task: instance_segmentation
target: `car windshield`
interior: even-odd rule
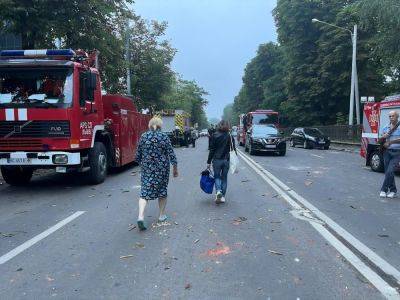
[[[278,130],[275,127],[271,126],[253,126],[253,135],[276,135],[278,134]]]
[[[72,86],[73,82],[72,77],[72,69],[46,69],[32,68],[28,69],[20,68],[8,68],[6,69],[0,69],[0,107],[12,108],[17,107],[70,107],[72,103]]]
[[[320,136],[324,134],[319,130],[320,129],[315,128],[305,128],[304,130],[305,134],[312,136]]]
[[[254,125],[271,124],[277,124],[278,122],[278,115],[276,114],[253,114],[252,117],[252,122]]]

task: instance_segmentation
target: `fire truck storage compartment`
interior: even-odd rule
[[[137,110],[136,106],[131,98],[116,95],[102,95],[105,119],[111,119],[112,123],[111,127],[114,134],[115,157],[116,161],[116,166],[122,166],[130,163],[134,161],[137,147],[141,133],[146,130],[150,116],[141,114]]]

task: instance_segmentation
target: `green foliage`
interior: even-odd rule
[[[341,123],[347,118],[350,89],[352,46],[350,32],[311,22],[315,18],[352,30],[354,24],[366,23],[359,30],[358,41],[357,62],[360,94],[379,97],[387,94],[389,88],[395,86],[399,68],[397,67],[399,51],[386,60],[382,58],[384,54],[377,46],[377,33],[390,25],[382,22],[388,15],[388,8],[395,2],[391,0],[386,2],[371,0],[341,0],[333,1],[315,0],[311,1],[295,0],[278,0],[274,13],[278,35],[278,44],[271,43],[260,45],[257,54],[246,67],[241,90],[234,100],[234,114],[247,112],[258,108],[278,110],[283,118],[283,125],[299,126],[304,125],[320,125]],[[385,37],[392,42],[400,37],[391,38],[393,31]],[[400,24],[398,11],[395,21],[391,26]],[[388,84],[385,80],[386,76],[390,76],[391,80]],[[393,53],[396,48],[390,48]],[[399,47],[400,43],[394,42]]]
[[[231,124],[234,125],[238,124],[238,115],[234,113],[233,108],[233,104],[230,104],[226,105],[223,111],[222,119],[227,121]]]
[[[204,89],[199,86],[195,81],[189,81],[178,78],[174,78],[171,83],[169,90],[162,96],[163,107],[169,109],[182,109],[191,114],[191,122],[194,124],[198,124],[199,128],[206,128],[208,124],[206,116],[204,109],[207,104],[207,100],[205,98],[208,94]]]
[[[131,80],[132,92],[138,100],[141,107],[147,107],[151,105],[159,108],[163,106],[163,102],[162,97],[170,88],[175,75],[171,69],[170,65],[176,52],[167,41],[159,40],[164,34],[168,24],[164,22],[160,23],[155,21],[149,22],[139,18],[135,18],[134,22],[131,27],[128,33],[130,37],[130,52],[129,63],[131,71]]]
[[[61,1],[45,0],[5,0],[0,2],[0,17],[3,21],[4,29],[22,36],[23,49],[48,48],[53,48],[55,39],[61,38],[63,47],[88,50],[96,49],[100,51],[100,63],[104,87],[108,91],[114,92],[123,90],[124,86],[120,79],[125,67],[124,58],[124,43],[122,36],[127,18],[133,19],[135,16],[129,11],[128,7],[133,1],[112,0],[108,1],[100,0],[77,1],[59,0]]]

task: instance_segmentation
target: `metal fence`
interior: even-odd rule
[[[346,125],[330,125],[328,126],[313,126],[313,128],[317,128],[321,130],[325,134],[330,137],[331,141],[346,142],[351,143],[355,143],[359,144],[361,141],[362,125],[352,125],[354,126]],[[289,137],[295,128],[294,126],[289,128],[282,128],[286,137]]]

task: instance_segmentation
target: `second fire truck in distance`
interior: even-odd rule
[[[239,145],[243,146],[246,142],[246,135],[248,130],[254,125],[272,125],[279,128],[279,113],[275,111],[271,110],[257,110],[253,112],[248,112],[247,114],[243,114],[238,117],[240,118],[239,122],[237,138]]]

